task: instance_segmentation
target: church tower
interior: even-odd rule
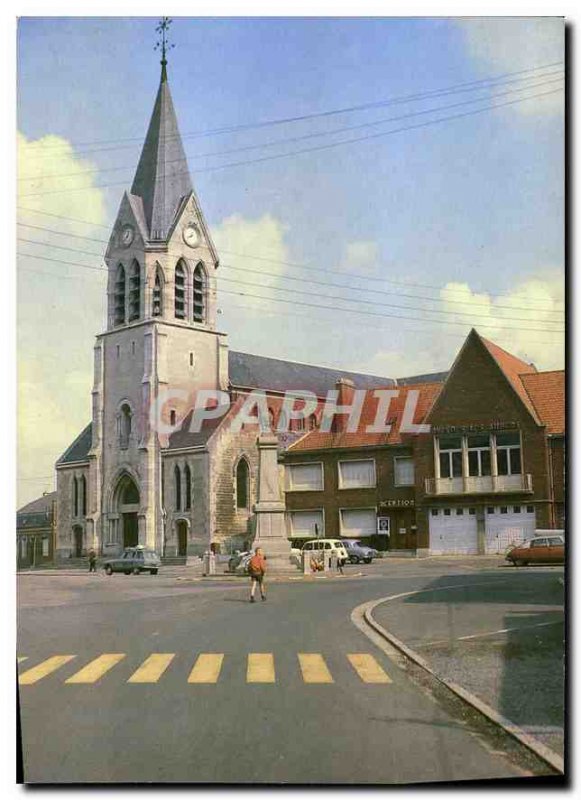
[[[106,555],[136,543],[162,551],[164,516],[162,493],[162,450],[167,441],[156,422],[157,412],[152,413],[152,404],[167,396],[188,399],[196,388],[228,388],[228,368],[226,336],[216,330],[216,272],[219,260],[191,181],[168,82],[165,33],[163,28],[161,78],[149,126],[131,189],[124,193],[105,255],[108,271],[107,304],[107,330],[98,336],[95,347],[91,450],[89,454],[89,489],[87,523],[87,542]],[[179,399],[174,410],[165,402],[163,420],[168,425],[179,421],[183,408]]]

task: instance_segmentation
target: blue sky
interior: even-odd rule
[[[221,322],[233,349],[396,376],[447,368],[472,324],[503,346],[545,368],[562,367],[562,336],[546,332],[562,326],[563,238],[563,138],[562,93],[356,143],[264,162],[226,167],[222,165],[378,133],[557,89],[555,67],[527,74],[528,81],[281,125],[208,136],[196,133],[384,101],[532,69],[563,60],[561,20],[486,20],[357,18],[178,18],[173,22],[169,72],[171,88],[196,189],[222,255]],[[52,262],[21,256],[19,266],[19,360],[21,371],[21,496],[28,500],[42,488],[54,461],[90,416],[92,339],[103,328],[104,280],[99,273],[60,263],[58,259],[98,265],[101,245],[79,237],[106,239],[124,189],[129,188],[159,81],[159,56],[154,51],[154,18],[54,18],[21,18],[18,36],[18,124],[20,139],[21,206],[90,221],[89,226],[27,212],[24,223],[79,234],[74,240],[30,228],[18,233],[46,244],[19,243],[19,251],[57,259]],[[230,294],[242,279],[297,304],[270,304]],[[456,108],[336,134],[335,130],[451,105]],[[384,317],[319,310],[299,303],[325,304],[351,308],[359,298],[358,311],[375,311]],[[31,435],[41,421],[53,430],[29,456]],[[27,395],[33,385],[44,402],[28,409]],[[56,243],[94,252],[95,257],[53,248]],[[83,191],[63,192],[63,176],[80,172],[67,183]],[[38,337],[38,306],[43,305],[44,334]],[[354,290],[316,285],[312,280],[339,284]],[[293,137],[296,141],[269,147],[267,143]],[[346,297],[344,301],[325,300],[325,293]],[[287,293],[276,293],[267,286],[286,287]],[[32,196],[38,185],[49,194]],[[396,320],[390,313],[418,319]],[[264,270],[264,277],[243,270]]]

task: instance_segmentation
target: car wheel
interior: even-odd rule
[[[124,570],[124,574],[126,575],[130,575],[131,574],[129,570]]]
[[[350,563],[354,564],[358,564],[359,562],[359,558],[356,556],[350,556],[349,559]]]
[[[365,564],[370,564],[372,560],[371,558],[367,558],[363,559]]]
[[[112,565],[107,564],[105,567],[105,571],[108,576],[109,574],[109,576],[113,574],[113,570],[111,566]]]
[[[158,573],[158,569],[151,569],[150,572],[151,575],[157,575]]]
[[[140,573],[140,571],[139,567],[134,567],[132,571],[132,574],[137,575],[141,574]]]

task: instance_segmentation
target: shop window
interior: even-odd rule
[[[511,475],[517,475],[521,474],[521,454],[520,433],[502,433],[496,435],[497,465],[498,471],[498,475],[502,476]]]
[[[469,476],[474,477],[491,476],[491,461],[490,440],[488,434],[485,435],[473,435],[467,437],[468,458]]]
[[[289,518],[290,536],[294,538],[315,538],[319,536],[324,536],[324,516],[322,510],[307,510],[291,512]],[[313,549],[312,545],[305,548],[309,550]]]
[[[412,457],[396,457],[394,460],[394,481],[396,486],[409,486],[414,485],[415,480],[414,469],[414,462]]]
[[[438,439],[440,473],[440,478],[453,478],[462,477],[462,441],[460,436],[443,436]]]
[[[377,516],[375,508],[371,509],[340,509],[340,531],[342,536],[353,538],[357,538],[363,536],[370,536],[376,534],[377,522]]]

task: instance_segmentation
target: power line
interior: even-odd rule
[[[200,174],[234,167],[243,166],[283,159],[314,152],[319,152],[334,148],[388,136],[403,132],[424,128],[445,122],[477,115],[492,110],[509,106],[561,92],[563,88],[535,94],[524,98],[520,98],[469,111],[447,116],[413,125],[405,126],[389,131],[377,133],[333,143],[304,148],[287,153],[270,155],[244,161],[232,162],[203,168],[193,171],[193,174]],[[23,193],[21,197],[43,196],[57,194],[92,191],[96,189],[110,188],[121,185],[126,185],[125,181],[106,184],[100,184],[95,186],[70,188],[27,193]]]
[[[291,143],[323,137],[328,137],[356,130],[373,127],[391,122],[459,107],[516,93],[563,81],[560,70],[560,77],[542,81],[537,83],[495,94],[482,98],[474,98],[447,105],[434,107],[370,122],[338,128],[330,131],[315,132],[298,136],[289,137],[259,144],[255,144],[219,151],[198,154],[189,158],[197,159],[214,157],[270,147],[285,145]],[[96,168],[68,173],[49,173],[28,177],[19,177],[18,181],[37,181],[49,178],[59,178],[78,177],[83,175],[135,170],[135,165],[127,165],[104,168]],[[166,164],[179,163],[182,159],[176,159],[165,162]],[[557,73],[549,73],[542,78],[545,78]]]
[[[293,303],[315,308],[322,308],[360,314],[398,319],[408,319],[416,321],[434,323],[444,325],[463,325],[467,323],[450,320],[438,320],[395,314],[382,314],[341,307],[315,305],[298,300],[288,301],[280,298],[263,296],[229,291],[221,288],[220,291],[227,294],[237,294],[269,300],[275,302]],[[565,331],[555,329],[505,326],[483,324],[479,327],[499,330],[528,331],[561,334]],[[294,289],[289,289],[282,287],[266,287],[262,284],[221,278],[221,281],[246,286],[261,288],[267,288],[274,291],[281,291],[293,294],[311,295],[310,293]],[[94,267],[76,262],[69,262],[42,256],[32,256],[28,254],[22,254],[27,257],[99,271],[105,273],[106,268]],[[353,302],[346,298],[328,295],[327,298],[346,302]],[[354,302],[360,305],[376,305],[371,301],[358,300]],[[392,304],[383,304],[388,307]]]
[[[311,265],[266,258],[254,255],[252,256],[222,249],[222,252],[248,259],[262,261],[269,263],[277,263],[311,272],[313,271],[337,275],[336,270],[317,267]],[[407,287],[432,288],[439,291],[446,290],[446,286],[439,286],[396,281],[386,278],[380,278],[359,273],[350,272],[350,276],[354,279],[359,278],[373,282],[386,283]],[[108,240],[74,234],[65,233],[54,229],[41,226],[34,226],[26,223],[16,222],[21,226],[63,236],[69,236],[102,244],[108,244]],[[451,302],[457,304],[464,304],[466,300],[455,300],[425,297],[417,295],[407,295],[400,292],[397,296],[408,297],[412,299],[421,299],[433,302]],[[35,213],[85,224],[92,224],[87,221],[79,220],[39,211],[35,211]],[[518,310],[543,310],[541,306],[532,307],[526,306],[500,306],[496,307],[508,308]],[[101,254],[75,249],[74,252],[85,253],[100,258]],[[50,247],[67,250],[72,249],[53,244],[43,243]],[[179,258],[183,253],[172,253],[167,253]],[[227,268],[236,269],[230,265],[221,264]],[[109,230],[111,226],[97,225]],[[478,305],[490,305],[487,303],[474,303]],[[505,296],[504,293],[496,293],[500,297]],[[533,298],[533,302],[544,302]],[[562,313],[556,309],[553,313]],[[356,288],[340,286],[342,288]],[[556,301],[557,306],[562,304]]]
[[[266,277],[273,277],[280,280],[294,281],[303,285],[307,282],[314,285],[337,288],[352,291],[366,292],[393,298],[393,294],[379,290],[348,286],[331,282],[319,281],[310,277],[308,280],[300,277],[278,275],[248,268],[241,268],[226,264],[221,264],[224,268],[239,272],[252,273]],[[477,314],[470,312],[458,312],[435,309],[422,309],[412,306],[404,306],[388,303],[383,305],[394,308],[424,311],[435,314],[443,314],[447,316],[469,316],[473,318],[502,318],[502,314]],[[23,237],[18,237],[18,241],[35,245],[53,247],[69,252],[79,253],[98,257],[98,254],[76,248],[72,248],[60,245],[53,245],[47,242],[41,242]],[[444,299],[438,300],[431,298],[422,298],[411,295],[413,300],[426,299],[430,302],[448,302]],[[513,317],[512,321],[530,321],[530,318]],[[512,311],[519,307],[511,306],[495,306]],[[563,320],[546,320],[550,323],[557,324]],[[466,305],[461,301],[449,301],[459,304]],[[351,298],[334,298],[338,299],[351,300]],[[410,295],[397,295],[408,298]],[[561,313],[556,310],[549,313]]]
[[[338,115],[424,99],[434,96],[438,96],[457,92],[466,87],[475,87],[482,84],[493,83],[517,76],[563,66],[563,61],[558,61],[526,69],[504,73],[474,81],[466,82],[425,92],[410,94],[373,102],[308,114],[244,124],[225,126],[218,128],[187,132],[181,135],[181,138],[197,138],[281,125]],[[78,143],[75,148],[76,152],[92,152],[131,148],[140,145],[143,141],[143,136]],[[94,145],[119,143],[130,142],[135,143],[117,147],[105,148],[94,147]],[[70,145],[55,145],[50,148],[65,149]]]

